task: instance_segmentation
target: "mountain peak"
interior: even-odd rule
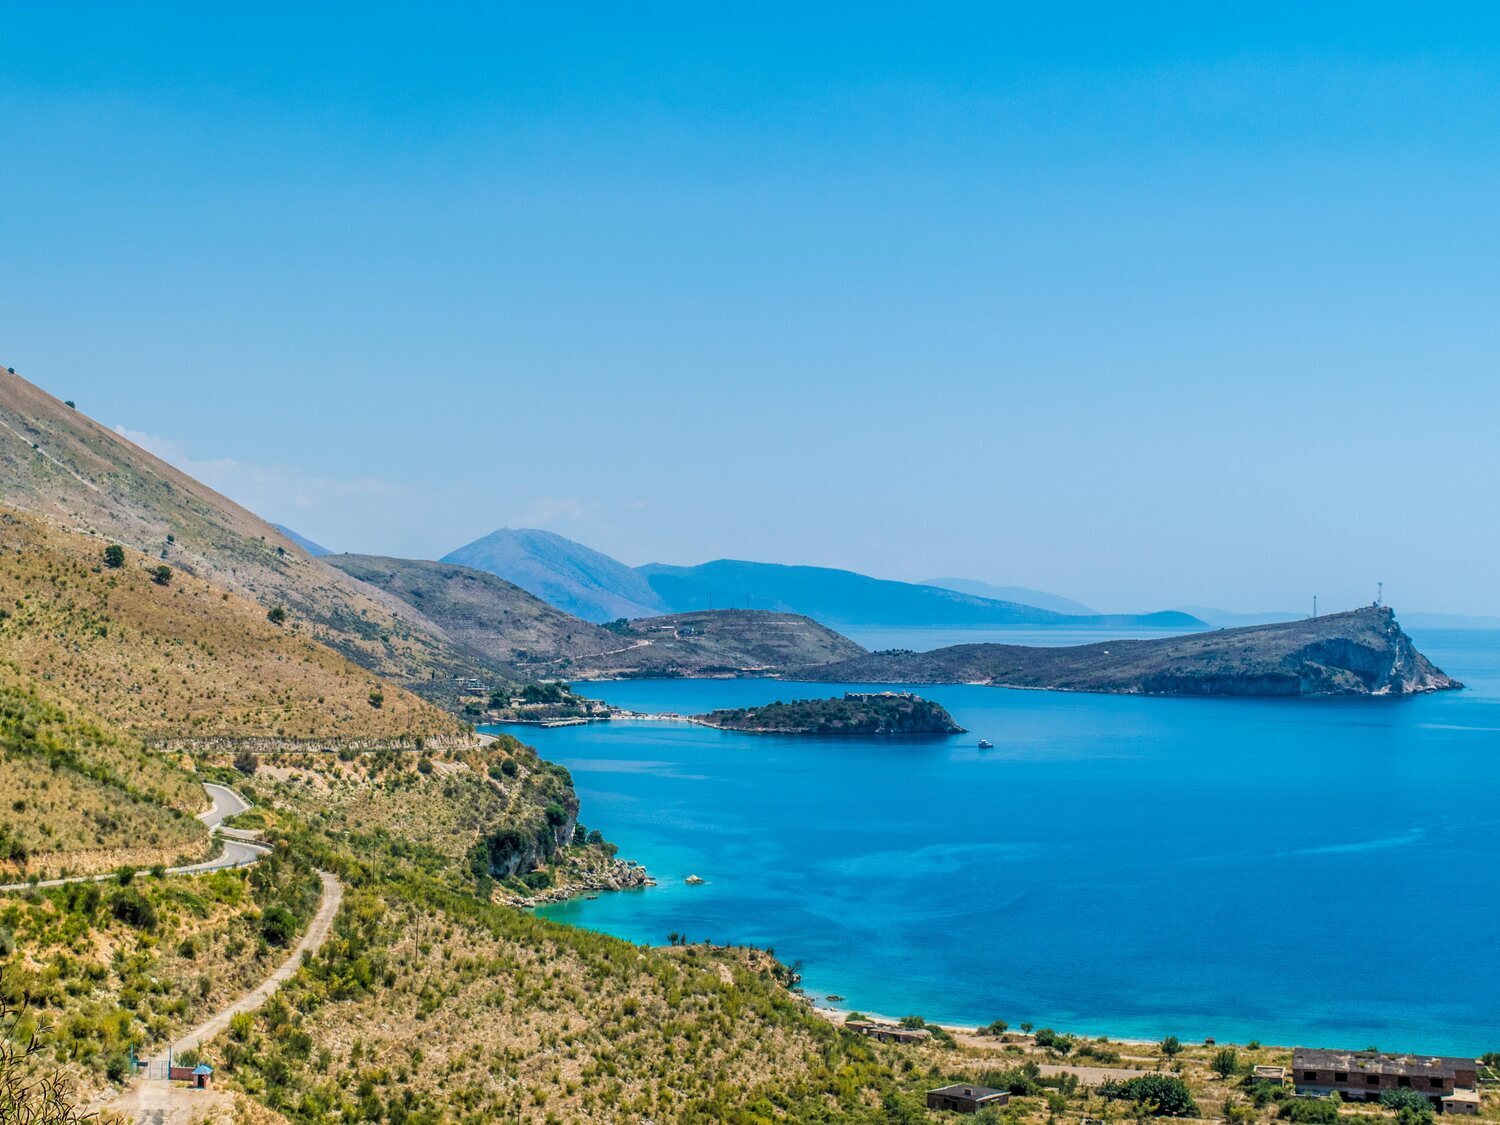
[[[593,622],[657,615],[668,609],[639,573],[617,560],[556,533],[540,529],[501,528],[442,557],[442,562],[459,564],[497,576],[571,614]]]

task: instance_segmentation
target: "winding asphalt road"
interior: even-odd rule
[[[212,806],[197,816],[222,843],[221,851],[216,857],[199,863],[167,868],[166,874],[196,874],[253,865],[271,850],[264,845],[254,842],[256,833],[222,827],[223,820],[248,810],[252,805],[228,786],[204,782],[203,786]],[[106,881],[116,878],[112,873],[45,880],[34,883],[26,882],[0,885],[0,892],[26,890],[33,886],[54,887],[73,883]]]

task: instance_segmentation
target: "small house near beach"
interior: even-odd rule
[[[898,1024],[869,1020],[850,1020],[845,1023],[845,1027],[882,1042],[924,1042],[931,1038],[931,1033],[924,1028],[907,1028]]]
[[[1010,1099],[1007,1091],[976,1085],[954,1084],[927,1092],[926,1103],[929,1109],[950,1111],[962,1113],[977,1113],[983,1108],[1005,1106]]]

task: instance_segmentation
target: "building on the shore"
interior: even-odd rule
[[[985,1108],[1004,1106],[1010,1101],[1008,1091],[975,1085],[954,1084],[927,1092],[926,1098],[927,1109],[944,1110],[962,1113],[976,1113]]]
[[[1448,1113],[1471,1114],[1478,1112],[1477,1076],[1478,1064],[1476,1059],[1430,1056],[1398,1055],[1369,1051],[1358,1052],[1297,1048],[1293,1058],[1293,1081],[1298,1094],[1327,1096],[1335,1093],[1352,1101],[1377,1101],[1386,1091],[1410,1089],[1427,1098],[1437,1110]]]
[[[1252,1080],[1270,1082],[1280,1085],[1284,1085],[1287,1077],[1287,1068],[1283,1066],[1269,1065],[1254,1065],[1251,1074]]]
[[[931,1033],[924,1028],[907,1028],[898,1024],[869,1020],[851,1020],[845,1022],[844,1027],[882,1042],[924,1042],[931,1038]]]

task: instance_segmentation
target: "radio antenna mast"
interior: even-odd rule
[[[1312,617],[1317,619],[1318,613],[1318,607],[1317,603],[1318,601],[1317,595],[1313,595],[1313,608]]]
[[[1379,606],[1383,604],[1383,581],[1379,581],[1377,584],[1377,597],[1375,605]]]

